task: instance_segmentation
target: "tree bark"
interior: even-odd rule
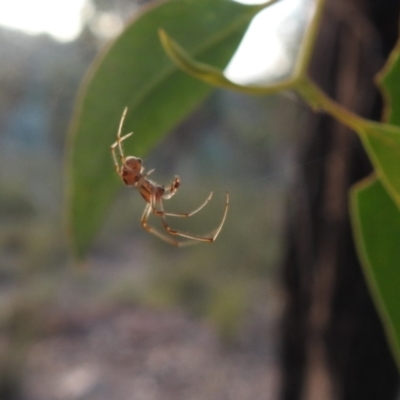
[[[282,350],[282,400],[377,400],[395,399],[399,390],[399,376],[388,346],[382,326],[367,288],[354,247],[348,211],[348,192],[352,184],[366,176],[373,170],[354,132],[325,115],[310,114],[300,161],[303,166],[289,206],[287,234],[288,249],[283,269],[283,283],[288,297],[282,324],[283,337]],[[348,108],[370,119],[381,120],[382,103],[373,78],[380,69],[397,39],[400,1],[385,0],[329,0],[327,4],[319,38],[315,51],[310,74],[327,93]]]

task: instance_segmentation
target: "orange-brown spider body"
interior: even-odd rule
[[[177,217],[190,217],[205,207],[212,197],[212,191],[204,202],[194,211],[187,213],[168,213],[164,211],[163,204],[163,200],[168,200],[175,194],[180,185],[180,179],[176,176],[169,186],[165,187],[150,180],[148,177],[154,170],[150,170],[146,174],[142,159],[137,157],[129,156],[125,157],[123,153],[122,142],[133,134],[133,132],[121,137],[122,126],[127,111],[126,107],[121,118],[117,135],[117,141],[111,146],[111,150],[116,170],[125,184],[136,188],[147,203],[141,219],[141,223],[144,229],[173,245],[177,246],[181,246],[193,243],[193,241],[211,242],[215,241],[221,230],[226,218],[229,204],[229,196],[226,192],[226,199],[224,211],[222,219],[219,225],[212,234],[204,236],[194,235],[173,229],[169,226],[166,220],[166,216]],[[160,231],[148,225],[147,221],[151,213],[160,217],[165,232]],[[179,236],[190,240],[180,241],[176,240],[173,236]],[[116,153],[118,148],[120,163]]]

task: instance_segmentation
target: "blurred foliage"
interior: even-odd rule
[[[15,299],[6,306],[3,304],[0,310],[0,399],[15,400],[23,398],[23,391],[21,385],[21,378],[23,374],[27,352],[39,333],[42,325],[42,316],[45,304],[43,295],[38,295],[38,291],[34,294],[29,288],[15,290]]]

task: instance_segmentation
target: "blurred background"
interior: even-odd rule
[[[296,171],[297,127],[304,123],[304,107],[291,96],[250,97],[218,90],[189,118],[183,122],[145,158],[145,167],[157,169],[153,176],[157,182],[168,184],[176,173],[181,177],[182,185],[177,196],[166,204],[168,210],[185,212],[194,209],[214,190],[214,198],[200,214],[174,225],[194,233],[204,234],[217,226],[222,216],[225,192],[229,190],[231,201],[227,221],[216,243],[176,249],[141,230],[140,219],[145,204],[137,192],[121,185],[121,192],[84,266],[77,268],[70,254],[63,213],[64,163],[68,127],[78,86],[94,57],[146,3],[139,0],[73,0],[45,1],[2,0],[0,4],[0,390],[0,399],[122,399],[256,399],[275,399],[279,388],[277,329],[283,301],[277,267],[282,263],[284,226],[288,188]],[[269,19],[255,21],[239,54],[226,71],[232,78],[245,83],[286,76],[289,72],[304,22],[301,1],[284,0],[269,10]]]

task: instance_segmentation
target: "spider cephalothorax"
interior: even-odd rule
[[[139,180],[141,176],[144,169],[142,166],[142,160],[139,158],[131,156],[126,157],[118,172],[126,185],[135,185]]]

